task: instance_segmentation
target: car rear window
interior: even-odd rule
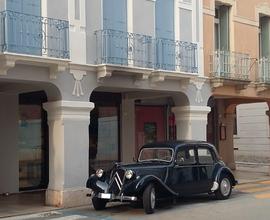
[[[200,148],[198,149],[198,153],[199,163],[202,164],[213,164],[214,161],[211,153],[209,149],[204,148]]]

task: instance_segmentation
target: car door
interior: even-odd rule
[[[214,168],[215,160],[212,150],[205,145],[199,145],[196,150],[196,155],[197,155],[196,159],[198,164],[198,174],[199,178],[198,185],[198,191],[201,193],[205,192],[209,192],[213,185],[213,180],[212,175],[213,177],[213,172]]]
[[[174,191],[179,193],[179,195],[185,195],[190,194],[194,192],[194,186],[197,184],[198,180],[198,172],[195,155],[195,150],[194,146],[184,146],[186,147],[182,147],[178,148],[175,154],[175,164],[170,175],[171,179],[170,184],[171,182],[171,187]]]

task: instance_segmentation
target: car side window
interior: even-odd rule
[[[198,159],[200,164],[213,164],[214,162],[214,160],[212,154],[210,150],[206,148],[198,148]]]
[[[177,151],[176,158],[176,164],[181,166],[182,165],[188,165],[195,164],[196,162],[194,149],[190,148],[191,149],[181,149]]]

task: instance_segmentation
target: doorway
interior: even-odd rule
[[[138,156],[140,148],[145,144],[154,142],[158,141],[162,141],[166,139],[166,127],[165,106],[136,106],[135,108],[136,126],[135,135],[136,143],[136,147],[135,151],[136,157]]]

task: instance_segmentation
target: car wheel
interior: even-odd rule
[[[223,175],[219,182],[219,187],[217,191],[215,191],[215,195],[217,199],[222,200],[228,199],[230,196],[232,191],[232,187],[231,180],[226,174],[224,177]]]
[[[155,208],[156,204],[156,193],[155,188],[153,184],[149,184],[151,185],[148,185],[145,189],[143,193],[143,206],[146,214],[150,214],[154,213]]]
[[[104,210],[106,206],[107,201],[96,197],[93,197],[92,200],[93,208],[94,206],[95,210]]]

